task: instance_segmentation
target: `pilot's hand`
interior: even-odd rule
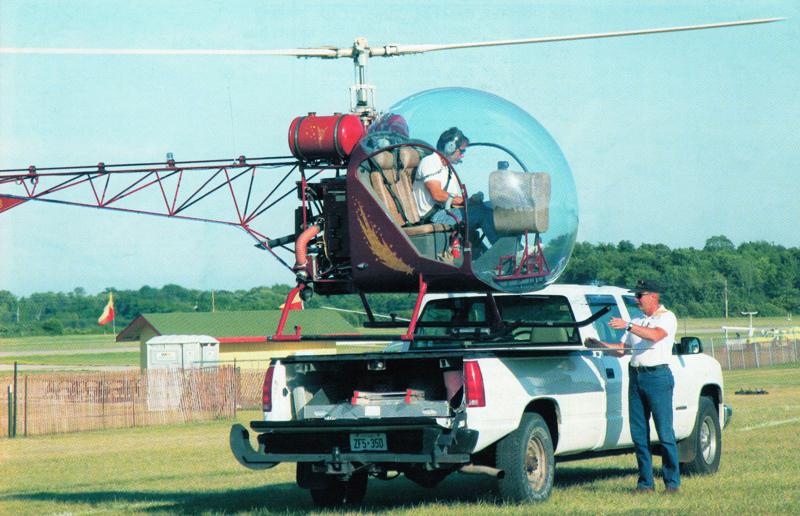
[[[484,195],[483,192],[478,191],[478,192],[470,196],[468,204],[470,205],[479,204],[483,203],[484,199]]]

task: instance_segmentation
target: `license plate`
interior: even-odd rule
[[[350,434],[350,439],[351,451],[387,451],[387,441],[385,433],[357,433],[355,434]]]

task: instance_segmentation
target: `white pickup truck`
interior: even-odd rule
[[[633,452],[627,421],[628,357],[619,358],[582,346],[586,336],[614,343],[622,334],[606,325],[611,315],[631,319],[637,309],[629,291],[613,287],[554,285],[530,294],[456,294],[427,296],[412,340],[394,342],[382,353],[323,356],[292,356],[273,360],[266,375],[263,391],[264,420],[251,422],[250,428],[257,433],[257,449],[253,449],[247,428],[234,424],[229,438],[234,456],[249,469],[266,469],[282,462],[296,462],[298,486],[309,489],[315,504],[326,507],[362,503],[369,476],[387,480],[401,473],[421,486],[434,487],[451,472],[495,475],[501,497],[514,502],[546,500],[551,493],[556,462]],[[700,340],[685,337],[675,347],[670,366],[675,378],[674,425],[682,468],[687,473],[715,473],[721,457],[721,432],[733,412],[723,404],[723,385],[720,364],[702,352]]]

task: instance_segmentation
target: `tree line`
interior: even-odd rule
[[[628,241],[611,244],[576,243],[569,263],[558,283],[596,284],[631,287],[640,279],[654,279],[664,287],[663,302],[680,317],[725,317],[727,309],[730,316],[740,316],[739,312],[758,312],[758,316],[781,316],[800,312],[800,249],[783,247],[764,242],[743,243],[737,247],[725,235],[709,238],[702,250],[690,248],[672,250],[661,244],[642,244],[637,248]],[[89,295],[80,287],[68,293],[38,293],[19,298],[9,291],[0,291],[0,337],[27,335],[101,333],[110,331],[109,326],[98,327],[97,320],[113,293],[118,332],[141,314],[201,311],[275,310],[284,303],[292,286],[277,284],[236,291],[188,289],[177,285],[167,285],[161,288],[144,286],[137,290],[117,290],[110,287],[98,295]],[[401,317],[409,317],[415,295],[403,294],[368,295],[372,310],[377,314],[396,314]],[[325,297],[315,296],[304,305],[308,308],[332,307],[340,310],[352,322],[357,324],[366,318],[353,313],[364,310],[358,295]]]
[[[688,248],[671,250],[665,245],[642,244],[637,248],[628,241],[622,241],[616,245],[577,243],[566,270],[559,280],[565,283],[591,283],[631,287],[640,279],[654,279],[660,283],[664,291],[662,301],[680,317],[706,318],[711,317],[740,316],[740,312],[758,312],[758,316],[785,316],[792,313],[800,313],[800,249],[784,247],[764,242],[743,243],[736,247],[726,236],[715,236],[707,240],[703,250]]]
[[[83,288],[77,288],[68,293],[38,293],[19,298],[9,291],[0,291],[0,337],[44,335],[102,334],[111,332],[112,324],[98,326],[98,320],[113,293],[115,324],[118,333],[141,314],[184,312],[193,312],[275,310],[285,303],[292,286],[278,284],[237,291],[188,289],[177,285],[169,284],[161,288],[144,286],[137,290],[118,290],[110,287],[98,295],[88,295]],[[357,314],[365,309],[358,295],[324,297],[316,296],[304,303],[306,308],[332,307],[341,310],[342,315],[352,323],[358,324],[367,318]],[[410,314],[415,297],[407,294],[381,294],[369,296],[371,309],[377,314]]]

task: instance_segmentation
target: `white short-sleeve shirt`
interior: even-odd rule
[[[631,366],[654,366],[664,364],[668,364],[671,356],[677,330],[677,319],[673,312],[659,306],[652,316],[639,315],[630,322],[635,325],[651,328],[663,328],[667,334],[664,338],[656,342],[650,341],[637,336],[630,332],[624,334],[621,341],[625,347],[633,348],[630,362]]]
[[[433,199],[424,183],[432,180],[439,181],[441,188],[454,196],[460,195],[458,182],[454,175],[451,178],[449,167],[443,164],[439,155],[434,153],[427,156],[421,160],[417,168],[416,179],[413,186],[413,192],[419,211],[420,216],[426,215],[433,207],[435,201]]]

